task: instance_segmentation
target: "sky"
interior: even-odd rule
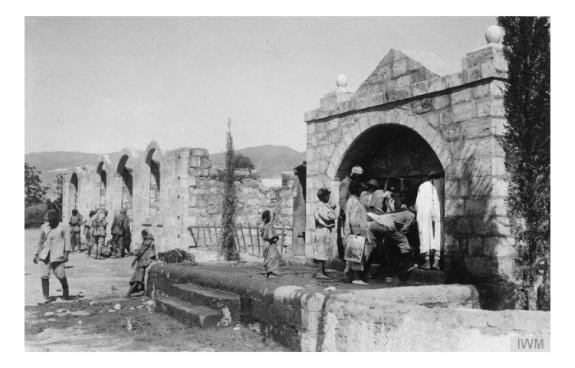
[[[496,17],[25,17],[25,153],[49,151],[77,151],[91,153],[110,153],[128,147],[144,150],[150,141],[157,140],[168,150],[180,147],[203,147],[214,153],[224,151],[227,122],[231,118],[235,149],[269,144],[283,145],[303,152],[306,148],[306,126],[303,112],[317,108],[322,97],[336,88],[335,79],[340,74],[347,75],[349,88],[356,90],[390,49],[417,49],[435,53],[455,70],[460,70],[460,62],[466,53],[485,44],[485,29],[496,22]]]

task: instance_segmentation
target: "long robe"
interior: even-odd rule
[[[419,186],[415,207],[417,214],[417,222],[419,231],[420,245],[420,253],[426,253],[432,250],[440,251],[441,239],[441,214],[439,197],[436,189],[431,181],[426,181]]]
[[[332,231],[335,227],[335,220],[337,216],[334,210],[330,208],[327,203],[319,202],[318,203],[314,212],[316,229],[315,230],[315,239],[313,249],[314,259],[322,261],[330,261],[336,257],[337,250],[334,250],[334,245]]]
[[[144,240],[142,245],[136,253],[137,261],[131,278],[128,284],[132,285],[135,283],[139,283],[144,284],[146,270],[149,265],[157,259],[156,255],[155,244],[153,235],[149,234],[145,240]]]
[[[364,262],[369,256],[373,248],[368,239],[367,228],[368,225],[367,220],[367,212],[364,206],[356,196],[353,195],[349,197],[346,206],[346,215],[344,229],[344,243],[347,247],[347,240],[350,235],[358,235],[366,238],[366,243],[364,247],[363,262],[359,263],[347,261],[351,269],[362,271]]]
[[[279,270],[281,256],[276,244],[278,239],[278,237],[274,228],[271,220],[261,229],[260,228],[261,235],[264,241],[264,247],[263,251],[264,259],[264,266],[266,273],[277,273]]]

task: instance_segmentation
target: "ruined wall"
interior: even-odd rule
[[[294,197],[296,193],[293,172],[282,172],[282,182],[280,186],[269,187],[262,184],[261,176],[258,171],[236,170],[234,178],[238,200],[236,224],[240,226],[250,226],[255,227],[260,222],[262,213],[266,210],[276,213],[276,226],[283,226],[291,228],[292,222]],[[215,169],[201,170],[195,173],[195,185],[189,187],[190,196],[195,198],[189,209],[189,216],[195,219],[195,225],[212,225],[221,226],[224,184],[221,179],[222,171]],[[292,238],[292,232],[287,230],[284,240],[288,247],[287,252],[291,252]],[[205,240],[200,236],[197,240],[200,247],[205,246]]]
[[[190,225],[221,224],[223,184],[218,170],[211,167],[208,150],[200,148],[183,148],[167,151],[156,141],[152,141],[143,151],[128,149],[123,149],[119,160],[111,161],[107,155],[102,155],[94,165],[71,169],[65,176],[63,212],[64,222],[68,221],[75,206],[86,219],[90,210],[103,207],[108,210],[108,233],[110,237],[113,218],[123,207],[128,209],[128,217],[132,220],[133,246],[138,249],[141,241],[139,233],[145,227],[154,234],[158,251],[177,248],[186,249],[194,243],[188,229]],[[283,173],[282,186],[265,188],[257,171],[237,170],[236,175],[236,185],[239,199],[237,215],[237,222],[242,225],[248,221],[255,226],[263,211],[267,209],[275,211],[278,215],[277,224],[291,227],[295,189],[293,173]],[[132,195],[128,198],[127,182],[125,169],[131,176]],[[100,191],[103,171],[106,178],[105,191]],[[291,232],[284,240],[291,246]],[[79,180],[76,186],[74,176]]]
[[[317,202],[316,193],[321,184],[332,188],[332,201],[337,204],[339,183],[356,163],[363,164],[368,156],[376,158],[368,168],[372,176],[379,171],[385,172],[388,165],[403,164],[386,151],[386,141],[381,139],[366,143],[371,150],[357,148],[376,135],[383,137],[393,131],[414,133],[430,148],[426,152],[434,156],[424,174],[436,168],[438,162],[445,173],[445,209],[444,213],[443,266],[451,281],[466,282],[490,281],[513,278],[512,261],[513,243],[505,200],[507,192],[504,152],[500,143],[505,123],[503,103],[507,67],[499,44],[490,44],[470,53],[462,60],[462,72],[451,72],[432,54],[410,50],[391,50],[355,94],[340,83],[338,89],[322,98],[319,109],[306,112],[308,145],[307,154],[307,199],[306,256],[311,258],[314,227],[313,209]],[[413,166],[405,168],[403,175],[409,174]]]

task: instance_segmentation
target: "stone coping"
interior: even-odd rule
[[[347,290],[330,291],[309,287],[305,281],[293,283],[294,278],[267,279],[261,274],[262,268],[244,267],[230,263],[229,265],[205,265],[187,266],[175,264],[156,264],[151,266],[147,285],[153,295],[167,291],[172,283],[189,283],[234,293],[240,296],[242,321],[254,329],[295,351],[510,351],[515,338],[536,336],[548,339],[550,331],[550,313],[511,310],[491,311],[477,309],[477,293],[474,287],[469,285],[447,285]],[[293,266],[282,268],[282,272],[288,270],[294,275],[305,275],[309,268]]]
[[[281,267],[280,271],[284,276],[280,278],[265,278],[262,265],[251,262],[200,262],[195,266],[176,264],[157,263],[152,266],[150,274],[164,275],[172,281],[180,283],[191,283],[243,295],[248,295],[255,293],[261,296],[273,295],[275,289],[282,287],[291,287],[298,288],[303,293],[310,294],[318,293],[325,296],[335,293],[348,293],[350,298],[357,298],[367,301],[381,301],[433,306],[479,308],[478,292],[474,286],[454,284],[444,285],[432,285],[392,284],[370,282],[370,286],[358,286],[350,284],[332,283],[325,283],[315,280],[315,268],[294,263]],[[324,291],[328,286],[335,286],[334,291]]]
[[[394,90],[389,93],[384,92],[380,92],[364,97],[356,97],[336,104],[335,108],[329,110],[318,108],[304,113],[304,121],[308,123],[334,116],[379,106],[429,94],[440,92],[459,87],[482,80],[491,78],[500,79],[507,79],[507,71],[494,65],[493,63],[484,63],[464,70],[461,72],[416,83],[404,88]]]

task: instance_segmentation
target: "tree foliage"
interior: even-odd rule
[[[25,207],[42,203],[42,201],[46,193],[47,189],[44,185],[43,187],[39,174],[42,172],[37,171],[35,167],[25,163]]]
[[[221,253],[225,260],[239,260],[239,255],[235,242],[235,217],[237,205],[237,196],[234,177],[235,165],[235,159],[233,142],[233,138],[231,132],[231,118],[228,122],[228,130],[226,134],[226,162],[223,179],[224,183],[223,211],[222,218],[223,234],[222,238]]]
[[[234,156],[234,167],[238,169],[248,169],[253,170],[255,167],[250,158],[240,153],[239,153]]]
[[[54,181],[54,186],[56,195],[55,199],[51,201],[54,206],[56,206],[57,209],[60,214],[62,213],[63,199],[64,179],[64,175],[62,174],[57,174],[57,175]]]
[[[550,242],[550,42],[549,19],[544,17],[498,17],[498,23],[505,29],[504,46],[504,55],[508,63],[508,84],[504,99],[504,103],[508,125],[503,144],[506,154],[505,166],[509,175],[508,205],[514,225],[519,275],[526,287],[524,290],[528,300],[524,307],[546,309],[545,303],[537,303],[537,294],[544,294],[549,282]],[[543,279],[543,285],[537,290],[537,280]],[[549,295],[542,295],[541,298],[548,301]]]
[[[63,193],[64,179],[64,175],[62,174],[57,174],[57,175],[54,181],[53,186],[55,192],[58,198],[60,198],[60,201],[62,201]]]

